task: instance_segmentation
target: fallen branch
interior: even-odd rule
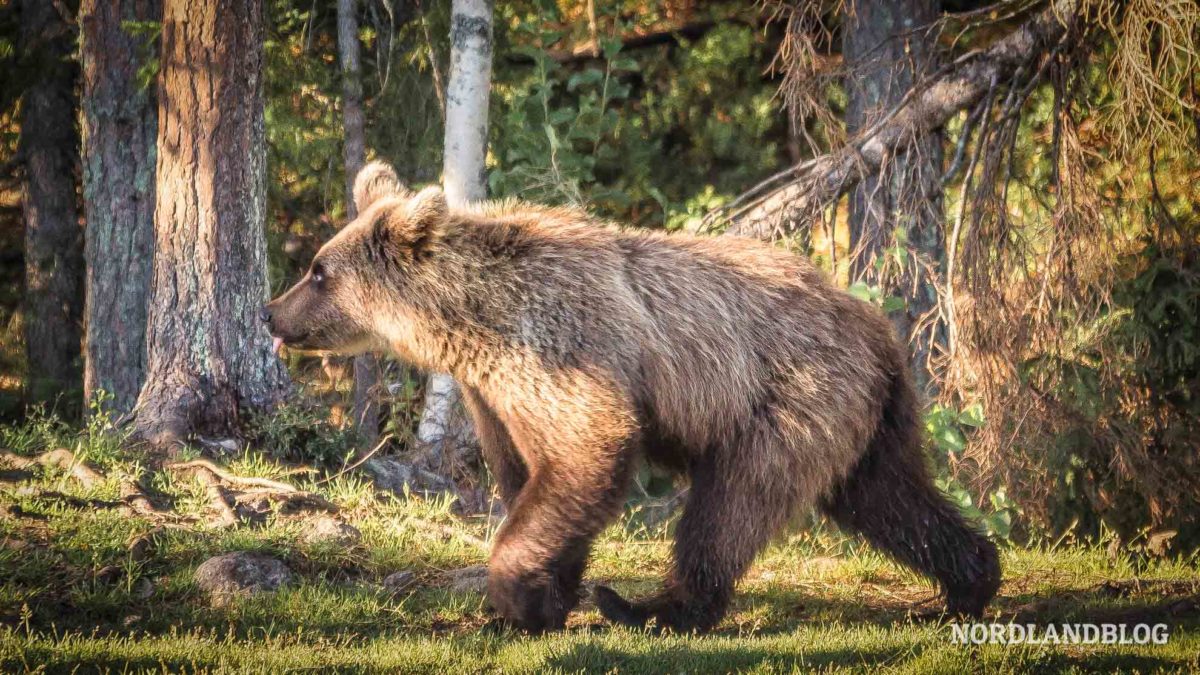
[[[1049,52],[1050,48],[1068,35],[1068,25],[1077,14],[1078,0],[1053,0],[1049,7],[1036,14],[1012,33],[985,49],[965,55],[940,71],[921,87],[916,87],[880,121],[864,131],[841,149],[805,162],[775,176],[733,202],[730,207],[711,213],[705,220],[705,226],[723,218],[731,221],[727,234],[767,239],[794,231],[799,223],[810,222],[820,211],[861,180],[877,171],[889,154],[901,150],[931,131],[941,127],[954,115],[978,102],[988,91],[993,83],[1007,80],[1020,68]],[[771,187],[785,178],[787,183],[777,187]]]

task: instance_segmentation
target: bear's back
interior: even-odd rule
[[[879,415],[872,402],[887,378],[893,343],[890,325],[878,311],[831,285],[824,273],[802,257],[756,241],[734,237],[708,237],[618,229],[570,209],[550,209],[511,202],[488,205],[468,215],[469,225],[491,253],[505,259],[506,286],[526,289],[519,303],[529,338],[556,352],[551,359],[576,360],[562,350],[583,350],[574,357],[612,364],[638,383],[638,394],[671,433],[693,446],[704,446],[773,397],[772,386],[787,391],[780,418],[811,429],[829,430],[828,420],[800,419],[833,404],[868,419]],[[697,425],[696,420],[711,420],[711,424]]]

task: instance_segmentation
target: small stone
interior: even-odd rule
[[[409,492],[424,495],[447,493],[456,494],[455,486],[450,480],[411,464],[387,458],[375,458],[366,462],[363,467],[371,476],[377,488],[400,495]]]
[[[139,600],[144,600],[149,598],[155,593],[155,586],[147,577],[140,577],[134,584],[131,590],[132,597]]]
[[[322,516],[306,521],[301,534],[302,540],[310,544],[333,544],[341,546],[353,546],[361,540],[362,535],[358,529],[335,518],[326,516]]]
[[[416,583],[416,575],[412,571],[404,570],[392,574],[386,577],[382,582],[383,589],[389,593],[396,594],[406,590]]]
[[[108,565],[97,571],[94,576],[95,581],[101,584],[109,585],[114,584],[121,580],[125,577],[125,570],[119,566],[113,565]]]
[[[446,573],[445,577],[450,589],[457,593],[486,593],[487,589],[488,575],[487,567],[483,565],[475,565]]]
[[[141,562],[146,560],[153,556],[156,545],[155,538],[161,531],[158,527],[150,532],[136,536],[130,540],[127,548],[131,560]]]
[[[235,552],[221,555],[208,559],[197,568],[194,579],[200,589],[210,594],[215,603],[222,604],[237,596],[247,596],[255,593],[274,591],[288,584],[292,578],[292,573],[282,561],[259,553],[245,552]]]

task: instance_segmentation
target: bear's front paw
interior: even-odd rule
[[[565,627],[566,617],[569,610],[562,596],[543,575],[526,574],[522,575],[494,573],[489,578],[488,598],[493,608],[507,624],[515,628],[534,634],[560,630]]]

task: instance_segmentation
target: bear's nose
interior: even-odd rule
[[[268,307],[265,306],[260,309],[259,316],[260,320],[265,323],[269,323],[272,317],[272,313]]]

